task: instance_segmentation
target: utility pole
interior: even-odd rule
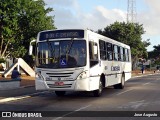
[[[135,23],[136,21],[137,14],[136,11],[136,0],[128,0],[127,14],[127,22]]]

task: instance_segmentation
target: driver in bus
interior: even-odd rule
[[[84,65],[86,56],[86,52],[84,48],[82,48],[84,47],[80,48],[79,57],[78,63],[81,65]]]
[[[85,49],[83,48],[81,48],[81,54],[80,52],[81,57],[85,57],[86,56],[85,53]]]
[[[74,49],[72,53],[75,60],[78,62],[78,60],[79,54],[78,49]]]

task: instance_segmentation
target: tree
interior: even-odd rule
[[[24,48],[28,49],[29,43],[32,40],[36,38],[38,32],[43,30],[50,29],[55,29],[54,24],[54,20],[53,22],[54,17],[52,16],[47,16],[48,13],[54,10],[51,8],[44,9],[46,8],[44,8],[45,4],[43,0],[37,0],[39,1],[34,1],[33,3],[33,1],[29,3],[25,2],[23,3],[25,7],[21,12],[21,16],[19,18],[19,25],[22,31],[21,30],[21,34],[25,37],[23,38],[23,42],[22,44],[26,47]],[[24,12],[25,10],[25,14]]]
[[[9,56],[16,57],[23,57],[26,53],[28,51],[29,43],[32,39],[36,38],[38,32],[43,30],[50,29],[55,29],[54,24],[54,17],[48,15],[49,12],[54,11],[50,8],[46,8],[45,10],[45,4],[43,0],[1,0],[0,5],[0,53],[0,58],[5,58]]]
[[[10,54],[9,50],[12,51],[13,51],[13,47],[15,42],[17,43],[18,42],[14,40],[16,39],[19,37],[16,33],[18,29],[18,23],[17,25],[18,21],[17,22],[18,18],[18,9],[15,9],[19,7],[19,1],[11,1],[11,0],[9,1],[1,0],[0,5],[1,9],[0,10],[0,44],[1,42],[0,47],[0,58],[2,58],[9,55]]]
[[[159,44],[156,46],[157,45],[153,46],[154,50],[150,52],[148,52],[148,55],[150,59],[154,59],[155,60],[155,64],[159,64],[160,66],[160,44]]]
[[[130,23],[120,22],[116,22],[112,24],[111,25],[106,27],[106,28],[103,29],[105,30],[98,30],[98,33],[108,37],[110,38],[126,44],[130,46],[131,48],[132,60],[132,64],[134,65],[136,61],[137,61],[139,57],[147,58],[147,51],[146,47],[150,45],[149,39],[146,41],[142,41],[142,34],[146,33],[145,32],[143,28],[143,25],[139,25],[138,23]]]

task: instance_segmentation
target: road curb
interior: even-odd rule
[[[149,74],[144,74],[137,76],[133,76],[130,78],[135,78],[147,76],[152,75],[160,74],[160,73],[153,73]]]
[[[21,86],[18,88],[24,88],[35,87],[35,85],[29,85],[25,86]]]

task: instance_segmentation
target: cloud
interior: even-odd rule
[[[106,7],[101,6],[97,6],[96,9],[99,13],[100,14],[108,21],[109,21],[109,23],[113,22],[112,23],[116,21],[118,21],[123,22],[121,21],[126,21],[126,15],[125,11],[123,11],[119,9],[111,9],[111,10],[104,8]]]
[[[125,12],[124,12],[120,10],[116,9],[109,10],[105,8],[102,6],[99,6],[95,7],[93,11],[90,13],[86,14],[82,14],[79,16],[81,19],[81,23],[82,21],[81,25],[85,27],[86,28],[87,28],[97,31],[99,29],[101,29],[112,23],[116,21],[124,21],[125,19]]]
[[[160,5],[160,0],[153,0],[155,1],[149,0],[145,0],[145,5],[147,9],[146,9],[140,13],[137,14],[137,21],[141,24],[143,24],[144,30],[147,32],[143,35],[143,39],[145,39],[143,40],[150,39],[151,45],[147,48],[149,52],[150,51],[153,50],[153,46],[159,44],[160,36],[160,10],[159,3]]]
[[[157,11],[160,11],[160,6],[159,8],[160,1],[158,0],[154,0],[154,2],[151,0],[145,0],[145,1],[148,6],[149,8],[150,6],[150,10],[155,11],[156,11],[157,14]]]
[[[159,3],[160,5],[160,0],[154,0],[154,2],[150,0],[145,0],[147,7],[148,5],[148,9],[147,11],[143,11],[143,12],[138,14],[137,17],[139,22],[142,23],[143,23],[146,33],[147,34],[152,36],[155,35],[160,35],[160,28],[159,30],[160,26],[160,10]]]
[[[46,4],[50,7],[53,7],[54,11],[55,12],[50,13],[51,15],[55,15],[55,26],[59,29],[65,29],[70,28],[70,29],[74,28],[78,28],[87,29],[85,28],[91,29],[96,31],[99,29],[101,29],[112,23],[116,21],[125,21],[126,19],[126,12],[119,9],[114,9],[110,10],[102,6],[95,6],[93,10],[91,12],[87,13],[81,10],[81,5],[80,7],[77,0],[55,0],[53,1],[49,0],[45,0]]]
[[[55,26],[59,29],[63,29],[72,28],[72,26],[76,27],[77,26],[76,23],[77,25],[76,21],[78,20],[76,15],[74,14],[77,14],[79,7],[76,0],[44,0],[47,5],[47,7],[49,7],[53,8],[54,11],[50,13],[49,14],[49,15],[54,16],[55,16],[54,20],[55,22]]]

